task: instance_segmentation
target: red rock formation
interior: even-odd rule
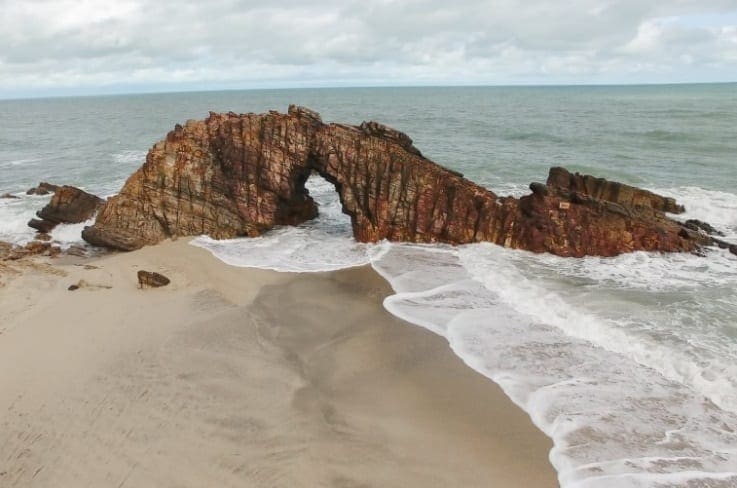
[[[423,157],[407,135],[372,121],[361,125],[324,124],[317,113],[304,108],[291,106],[287,114],[211,114],[205,121],[190,121],[176,128],[150,150],[143,166],[130,177],[119,194],[107,201],[99,212],[95,225],[84,229],[83,238],[93,244],[129,251],[174,236],[207,234],[215,238],[258,235],[277,225],[296,224],[315,217],[317,209],[303,185],[313,170],[335,185],[345,213],[350,216],[356,240],[368,242],[387,239],[392,241],[466,243],[488,241],[509,247],[568,256],[611,255],[634,250],[692,251],[704,240],[682,231],[682,227],[662,214],[667,199],[629,187],[556,170],[551,173],[550,186],[532,184],[533,194],[520,199],[504,198]]]
[[[579,193],[600,200],[612,202],[628,207],[646,206],[660,211],[679,214],[685,211],[683,205],[678,205],[674,199],[655,194],[649,191],[616,182],[612,182],[602,178],[576,173],[572,174],[563,167],[555,167],[550,169],[547,183],[549,187],[571,193]]]

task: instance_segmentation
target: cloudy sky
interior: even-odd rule
[[[324,86],[628,83],[737,81],[737,0],[266,0],[108,0],[0,0],[0,97],[203,89]]]

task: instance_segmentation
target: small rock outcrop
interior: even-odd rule
[[[57,256],[62,252],[61,248],[57,244],[38,240],[35,240],[21,246],[0,241],[0,262],[5,261],[14,261],[33,256],[42,256],[53,257]]]
[[[47,195],[56,192],[59,187],[60,186],[52,184],[45,182],[41,182],[37,187],[31,188],[25,193],[28,195]]]
[[[596,200],[611,202],[628,208],[647,207],[663,212],[678,214],[685,212],[683,205],[678,205],[673,198],[662,196],[643,189],[589,175],[582,175],[578,173],[571,173],[563,167],[552,167],[549,172],[547,183],[548,186],[563,194],[577,194],[586,196]]]
[[[684,211],[671,199],[619,183],[552,168],[547,184],[533,183],[530,194],[519,199],[500,196],[425,158],[406,134],[372,121],[356,126],[323,122],[317,112],[291,105],[287,114],[272,112],[261,114],[211,113],[207,119],[179,125],[150,150],[142,167],[130,177],[118,195],[109,199],[102,207],[93,226],[86,227],[82,237],[91,244],[122,250],[133,250],[171,237],[206,234],[218,239],[240,236],[257,236],[277,225],[293,225],[316,217],[317,209],[304,184],[313,171],[334,185],[344,211],[350,218],[355,239],[365,242],[387,240],[426,243],[441,242],[457,244],[487,241],[508,247],[567,256],[601,255],[608,256],[631,251],[691,251],[712,242],[710,237],[695,231],[684,232],[683,226],[664,213]]]
[[[83,222],[93,217],[102,204],[103,200],[78,188],[65,185],[57,188],[51,200],[44,208],[37,212],[38,219],[31,219],[27,224],[42,233],[48,233],[57,225],[61,223],[66,223],[70,224]]]
[[[683,225],[687,228],[694,231],[700,231],[708,235],[714,236],[725,237],[724,233],[718,230],[708,223],[695,219],[690,219],[685,221]]]
[[[1,195],[0,194],[0,199],[19,199],[19,197],[10,193],[5,193]]]
[[[169,278],[159,273],[139,270],[137,276],[140,288],[151,287],[155,288],[165,286],[169,284],[170,282]]]

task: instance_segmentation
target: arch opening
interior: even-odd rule
[[[340,237],[353,238],[353,225],[351,216],[345,212],[338,189],[335,184],[316,171],[311,171],[303,181],[298,182],[298,192],[303,193],[315,203],[317,207],[316,216],[300,225],[314,228],[332,237]]]

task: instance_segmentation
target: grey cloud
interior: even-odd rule
[[[55,86],[98,86],[129,83],[240,82],[243,86],[266,85],[272,82],[329,84],[348,80],[354,83],[513,83],[655,81],[690,81],[706,74],[720,80],[737,71],[737,26],[726,25],[690,27],[672,19],[736,10],[733,0],[678,0],[667,2],[652,0],[457,0],[453,2],[430,0],[343,0],[277,0],[267,3],[249,0],[214,0],[206,2],[162,0],[124,0],[117,2],[46,0],[22,3],[0,0],[0,96],[23,87],[50,90]]]

